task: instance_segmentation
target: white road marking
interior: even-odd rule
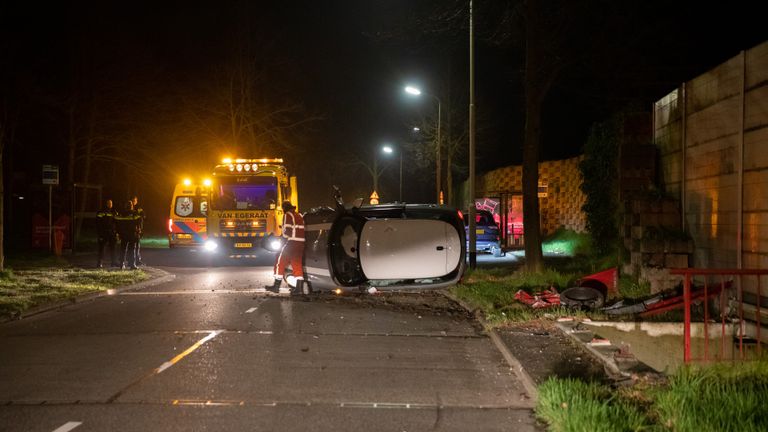
[[[183,352],[172,359],[164,363],[159,367],[155,371],[156,374],[162,373],[162,372],[175,364],[189,354],[204,344],[208,341],[212,339],[222,332],[220,329],[215,331],[211,331],[208,335],[197,342]]]
[[[257,307],[253,307],[245,311],[245,313],[251,313],[257,310]]]
[[[76,428],[82,424],[82,422],[78,422],[70,421],[61,426],[53,431],[54,432],[68,432]]]
[[[123,296],[151,296],[174,295],[190,295],[213,294],[246,294],[263,293],[265,291],[257,289],[248,289],[246,290],[189,290],[173,291],[151,292],[124,292],[117,295]]]

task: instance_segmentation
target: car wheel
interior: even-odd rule
[[[503,254],[501,248],[497,246],[493,246],[491,249],[491,254],[492,252],[493,257],[499,257],[503,256]]]

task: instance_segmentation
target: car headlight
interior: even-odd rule
[[[208,252],[212,252],[216,250],[218,246],[216,242],[212,240],[207,240],[204,245],[204,249]]]

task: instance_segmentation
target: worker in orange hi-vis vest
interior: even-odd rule
[[[285,274],[286,268],[290,265],[293,271],[293,275],[296,280],[295,292],[298,294],[306,294],[305,283],[303,273],[303,257],[305,240],[303,216],[294,210],[297,208],[291,204],[289,200],[282,203],[282,208],[284,212],[282,228],[284,237],[286,241],[277,259],[274,269],[274,285],[265,287],[272,291],[282,295],[289,295],[291,291],[290,287],[281,287]]]

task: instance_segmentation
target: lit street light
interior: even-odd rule
[[[425,94],[435,99],[438,106],[438,119],[437,134],[436,157],[436,202],[440,205],[441,185],[441,101],[437,96],[427,93],[423,93]],[[406,86],[404,90],[407,93],[414,96],[420,96],[423,92],[419,88],[411,86]]]
[[[402,191],[403,182],[402,178],[403,170],[403,155],[402,146],[399,149],[399,161],[400,165],[399,178],[399,202],[403,202]],[[394,151],[393,147],[389,145],[384,145],[382,148],[383,153],[392,154]]]

